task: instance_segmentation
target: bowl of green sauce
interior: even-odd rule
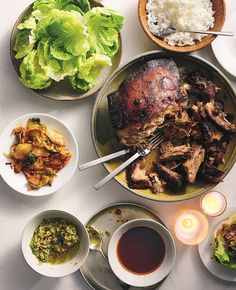
[[[86,259],[89,251],[89,237],[86,229],[77,217],[67,212],[59,210],[49,210],[40,213],[32,218],[27,224],[22,235],[22,251],[26,261],[33,270],[45,276],[52,277],[62,277],[73,273],[79,269],[82,266]]]

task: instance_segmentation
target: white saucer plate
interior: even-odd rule
[[[224,26],[221,31],[230,31],[234,32],[234,36],[232,37],[228,37],[218,36],[212,43],[212,48],[216,58],[223,68],[227,71],[232,75],[236,77],[236,25],[235,21],[236,17],[236,9],[235,9],[228,15],[230,16],[226,17]]]
[[[216,261],[216,260],[213,255],[214,249],[214,234],[218,227],[220,223],[235,213],[236,213],[236,207],[231,207],[226,210],[224,214],[212,220],[211,226],[211,230],[210,230],[208,235],[205,240],[198,245],[198,249],[200,257],[203,263],[210,273],[222,280],[233,282],[236,282],[236,269],[232,269],[228,268]]]

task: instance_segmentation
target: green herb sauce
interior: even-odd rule
[[[44,219],[40,224],[35,230],[32,238],[30,244],[33,253],[38,259],[41,263],[60,264],[66,262],[72,259],[77,253],[79,249],[80,239],[78,235],[76,227],[70,222],[62,218],[51,218],[49,219]]]

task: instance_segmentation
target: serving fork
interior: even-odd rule
[[[78,167],[80,171],[87,169],[94,166],[105,162],[119,157],[127,154],[134,153],[135,151],[135,149],[130,147],[125,149],[124,149],[108,155],[96,159],[80,165]],[[147,140],[148,145],[150,143],[151,145],[153,141],[154,143],[156,138],[157,139],[162,136],[161,133],[159,133],[155,135],[148,139]]]
[[[119,157],[133,152],[135,150],[132,148],[127,148],[111,154],[105,156],[91,161],[80,165],[78,167],[80,171],[87,169],[94,166],[105,162]]]
[[[97,190],[101,188],[103,186],[114,177],[119,173],[124,170],[127,166],[137,159],[137,158],[146,156],[154,149],[163,141],[165,137],[160,133],[159,133],[148,139],[148,142],[146,147],[142,146],[137,148],[135,154],[134,154],[128,159],[100,181],[94,186]],[[111,155],[105,156],[107,157],[113,155],[112,153]]]

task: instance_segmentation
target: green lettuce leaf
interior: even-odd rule
[[[30,43],[31,31],[27,29],[24,29],[17,34],[15,42],[13,49],[16,52],[15,57],[17,59],[23,58],[25,56],[33,49],[34,45],[34,42]]]
[[[38,51],[39,63],[47,76],[56,81],[59,81],[63,79],[67,76],[72,76],[77,72],[78,68],[77,56],[86,54],[89,48],[87,37],[86,27],[84,26],[82,16],[77,12],[68,12],[55,9],[51,11],[51,15],[43,19],[39,24],[37,28],[37,36],[39,40],[37,48]]]
[[[94,86],[99,75],[104,66],[111,65],[111,59],[117,51],[119,47],[119,31],[123,24],[123,17],[114,11],[106,8],[91,8],[88,0],[35,0],[32,14],[18,26],[20,31],[16,37],[15,43],[13,48],[16,53],[15,58],[23,58],[20,68],[22,82],[28,87],[35,89],[46,88],[51,84],[51,80],[59,81],[68,78],[73,87],[77,90],[83,91],[88,90]]]
[[[81,91],[85,91],[91,89],[96,83],[98,77],[102,69],[106,66],[110,66],[111,64],[111,60],[109,57],[99,54],[93,54],[93,55],[87,58],[85,56],[79,57],[78,62],[78,71],[76,75],[69,78],[69,80],[72,86],[75,90]]]
[[[105,8],[95,7],[85,14],[85,18],[86,24],[88,28],[88,39],[91,49],[91,51],[111,57],[115,55],[119,47],[119,38],[118,31],[122,28],[123,22],[123,17],[115,11]]]
[[[224,238],[220,230],[218,230],[215,234],[215,249],[214,254],[220,263],[227,267],[234,269],[236,269],[236,248],[235,241],[232,241],[231,250],[228,250],[227,246],[226,248],[226,243]],[[236,224],[236,214],[234,214],[222,223],[223,224],[227,224],[229,225]]]
[[[91,9],[90,6],[89,1],[87,0],[36,0],[34,3],[34,10],[40,10],[44,16],[50,14],[50,10],[55,9],[63,10],[68,11],[76,11],[80,13],[82,15]]]
[[[89,44],[87,38],[88,38],[86,26],[83,23],[83,19],[81,15],[77,12],[69,12],[57,10],[53,10],[53,17],[47,18],[42,22],[46,22],[45,26],[43,29],[43,23],[40,28],[44,30],[44,36],[42,32],[41,33],[42,38],[46,37],[46,36],[54,40],[56,44],[54,47],[57,46],[65,52],[71,53],[72,55],[77,56],[81,54],[85,54],[89,49]]]
[[[229,261],[229,256],[225,247],[225,243],[224,239],[222,235],[218,233],[216,237],[216,244],[217,246],[215,250],[215,253],[214,253],[216,257],[217,257],[220,262],[224,264],[225,262],[228,263]]]
[[[42,17],[40,21],[39,21],[37,25],[35,34],[38,41],[42,40],[46,40],[50,37],[49,36],[46,29],[47,29],[48,25],[50,25],[51,22],[52,24],[53,19],[56,15],[55,11],[59,11],[57,10],[52,10],[50,14],[46,17]]]
[[[33,48],[36,41],[35,31],[36,29],[36,21],[34,17],[30,16],[22,23],[18,25],[18,29],[20,30],[16,36],[15,44],[14,45],[13,49],[16,53],[15,58],[18,59],[22,58],[28,54]]]
[[[55,40],[51,42],[50,47],[50,54],[55,58],[59,60],[69,60],[75,57],[74,56],[74,55],[64,50],[64,45],[63,41],[59,40]]]
[[[38,53],[38,57],[39,63],[41,67],[45,73],[46,76],[58,82],[59,81],[63,79],[67,76],[71,76],[75,74],[77,72],[78,68],[78,64],[77,57],[72,56],[74,57],[68,59],[62,60],[55,58],[51,53],[50,40],[48,40],[44,42],[43,41],[39,42],[37,49]]]
[[[46,76],[44,72],[41,68],[38,61],[37,51],[36,50],[32,50],[27,56],[25,56],[20,66],[21,79],[20,77],[20,79],[25,86],[34,89],[41,89],[46,88],[50,86],[51,82],[50,78]]]
[[[234,269],[236,269],[236,259],[231,257],[230,253],[227,250],[225,246],[225,242],[223,237],[222,235],[218,233],[216,237],[216,246],[217,244],[214,254],[216,256],[220,263],[227,267]]]
[[[35,30],[36,28],[36,19],[32,16],[31,16],[27,18],[24,22],[19,24],[17,28],[20,30],[25,29],[30,29]]]

